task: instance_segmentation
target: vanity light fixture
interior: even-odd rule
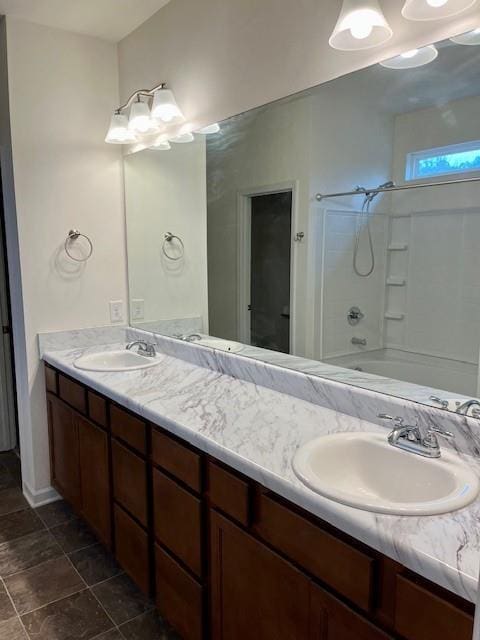
[[[169,137],[170,142],[176,143],[178,144],[189,143],[194,141],[194,135],[190,132],[185,132],[170,138]]]
[[[475,4],[477,0],[406,0],[405,4],[402,10],[402,15],[409,20],[420,21],[435,20],[454,16],[470,8]]]
[[[471,46],[480,45],[480,27],[469,32],[450,38],[451,41],[456,44],[463,45]]]
[[[438,55],[438,50],[433,44],[419,49],[414,49],[384,61],[380,62],[380,65],[389,69],[399,70],[410,69],[423,66],[430,63],[436,59]]]
[[[392,37],[393,32],[386,19],[377,0],[344,0],[339,17],[329,41],[330,47],[346,51],[367,49],[383,44]]]
[[[196,133],[204,135],[209,135],[219,133],[221,129],[219,124],[218,123],[214,123],[214,124],[204,127],[196,131]]]
[[[152,144],[149,148],[153,150],[163,151],[167,151],[171,149],[171,146],[168,140],[164,141],[162,141]]]
[[[171,90],[167,89],[166,84],[162,83],[149,90],[142,89],[135,91],[123,105],[116,109],[111,119],[110,126],[105,139],[106,143],[121,144],[130,144],[136,142],[142,142],[143,136],[150,137],[161,129],[163,122],[171,124],[184,119]],[[152,112],[149,106],[152,101]],[[126,117],[129,110],[129,118]]]
[[[128,127],[128,117],[117,110],[112,116],[107,134],[104,141],[111,144],[130,144],[136,142],[136,136]]]

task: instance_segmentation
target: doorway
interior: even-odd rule
[[[250,317],[248,341],[251,345],[285,353],[291,353],[291,279],[292,211],[293,197],[292,190],[250,196],[250,222],[249,297],[248,312]]]

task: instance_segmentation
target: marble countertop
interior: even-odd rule
[[[43,357],[47,362],[150,421],[159,425],[248,476],[280,495],[428,579],[471,601],[476,601],[480,561],[480,499],[460,511],[440,516],[406,517],[377,514],[348,507],[322,497],[304,486],[293,472],[291,461],[298,448],[315,437],[336,432],[363,431],[388,432],[380,426],[309,402],[295,397],[160,353],[159,366],[144,370],[118,373],[90,372],[76,369],[72,363],[83,354],[125,347],[124,343],[45,352]],[[478,469],[478,460],[471,459],[471,464]]]

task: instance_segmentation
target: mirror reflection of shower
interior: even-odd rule
[[[360,277],[368,277],[374,272],[375,266],[375,256],[371,229],[370,224],[370,206],[375,197],[379,195],[381,189],[388,189],[395,186],[394,181],[389,181],[378,186],[378,190],[374,190],[369,192],[365,192],[365,197],[362,206],[359,218],[356,225],[353,255],[353,269],[356,275]],[[358,258],[361,235],[364,226],[364,222],[366,222],[365,226],[368,240],[370,262],[370,266],[367,270],[362,272],[358,265]],[[361,187],[357,187],[357,191],[366,191]]]

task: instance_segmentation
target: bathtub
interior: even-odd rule
[[[436,357],[399,351],[392,349],[385,349],[354,355],[342,356],[328,359],[328,363],[384,377],[448,391],[471,397],[477,396],[478,365]]]

